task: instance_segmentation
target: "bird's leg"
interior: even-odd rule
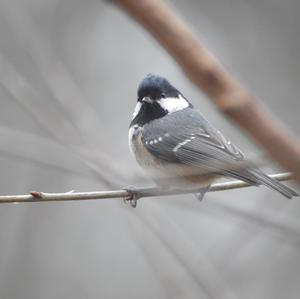
[[[126,197],[124,197],[124,203],[129,202],[132,208],[136,208],[138,199],[140,198],[139,193],[140,189],[137,188],[133,186],[129,186],[124,188],[124,190],[128,192],[128,196]]]
[[[132,186],[127,187],[123,188],[123,190],[127,191],[128,195],[125,197],[124,198],[124,202],[128,202],[128,200],[130,204],[134,209],[137,205],[137,201],[142,197],[147,196],[155,196],[155,194],[165,191],[165,192],[169,190],[167,187],[165,190],[165,188],[153,186],[154,187],[145,187],[139,188]]]
[[[195,193],[196,198],[200,201],[202,201],[204,197],[204,196],[206,193],[207,192],[210,190],[211,185],[209,185],[204,187],[200,189],[199,189],[197,193]]]

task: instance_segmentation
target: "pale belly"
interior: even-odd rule
[[[163,187],[174,188],[183,188],[192,189],[205,187],[209,185],[219,177],[214,174],[208,174],[203,172],[200,168],[187,165],[166,162],[154,156],[142,145],[141,136],[141,132],[133,132],[133,131],[129,133],[129,142],[131,150],[140,166],[144,169],[147,175],[158,185]]]

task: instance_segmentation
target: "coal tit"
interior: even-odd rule
[[[236,146],[219,131],[212,126],[193,106],[183,95],[180,91],[170,84],[168,80],[158,75],[148,74],[141,82],[138,87],[137,102],[129,129],[129,142],[130,148],[140,166],[145,169],[159,186],[171,188],[199,188],[199,194],[200,200],[209,188],[212,182],[221,177],[232,177],[257,186],[262,184],[279,192],[287,198],[291,198],[298,195],[295,191],[266,175],[253,164],[245,158],[240,149]]]

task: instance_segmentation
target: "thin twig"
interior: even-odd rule
[[[178,224],[171,218],[169,214],[163,211],[159,205],[152,203],[150,213],[144,209],[139,213],[132,213],[141,222],[136,227],[142,226],[141,234],[144,238],[148,238],[147,234],[150,232],[154,234],[154,236],[161,246],[167,250],[171,258],[173,257],[174,259],[182,269],[186,271],[189,288],[189,295],[192,291],[197,292],[197,297],[203,297],[203,295],[207,298],[215,299],[217,298],[236,299],[237,297],[226,281],[226,277],[222,275],[208,255],[191,240]],[[184,275],[181,271],[181,277],[180,286],[184,287]],[[192,282],[196,283],[200,287],[196,289],[194,284]],[[189,298],[184,294],[183,298]],[[173,276],[169,273],[169,278]],[[172,297],[174,297],[174,292]]]
[[[69,150],[71,155],[75,157],[81,164],[90,169],[90,173],[108,188],[114,188],[122,182],[124,182],[126,176],[118,169],[108,162],[110,159],[109,151],[105,148],[105,142],[100,141],[104,139],[91,139],[88,133],[92,132],[91,127],[102,127],[97,114],[78,85],[76,84],[66,66],[56,53],[47,36],[43,34],[30,16],[27,8],[22,6],[12,8],[9,6],[4,8],[3,19],[8,27],[13,33],[17,48],[21,48],[23,52],[32,55],[39,77],[43,79],[48,87],[43,92],[50,92],[50,97],[55,101],[50,101],[52,105],[47,105],[49,101],[41,101],[44,96],[31,82],[28,78],[18,71],[17,66],[9,61],[10,57],[0,53],[0,84],[10,95],[37,124],[49,137]],[[12,22],[12,14],[17,17],[20,22]],[[87,122],[81,117],[89,115],[91,121]],[[102,150],[92,153],[92,149],[100,147]]]
[[[285,169],[290,172],[294,173],[295,178],[300,184],[300,143],[285,129],[279,124],[278,120],[274,120],[271,116],[254,98],[250,93],[227,72],[223,68],[217,61],[213,55],[205,48],[191,31],[185,23],[178,18],[168,5],[159,0],[116,0],[115,2],[126,11],[151,33],[164,48],[168,51],[181,67],[189,79],[205,92],[219,109],[223,113],[231,119],[252,136],[259,144],[263,146],[267,153]]]
[[[56,193],[49,193],[34,191],[27,195],[10,195],[0,196],[0,203],[11,203],[34,202],[64,201],[72,201],[93,200],[104,199],[119,198],[130,199],[132,196],[132,192],[127,191],[125,189],[121,190],[102,191],[88,192],[78,192]],[[158,188],[153,187],[151,188],[137,188],[133,191],[138,198],[151,197],[185,194],[195,193],[198,190],[162,190]],[[213,184],[211,187],[210,192],[221,191],[225,190],[241,188],[245,187],[249,187],[250,185],[242,181],[238,180],[232,180],[232,181],[220,183]],[[282,173],[278,174],[274,174],[269,176],[279,181],[290,180],[293,176],[289,173]]]

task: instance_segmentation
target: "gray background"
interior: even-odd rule
[[[192,195],[142,200],[134,211],[120,200],[105,200],[69,203],[0,205],[0,299],[102,298],[299,298],[300,290],[300,200],[286,201],[278,194],[263,187],[243,189],[208,194],[201,204]],[[0,4],[0,190],[0,194],[20,194],[35,190],[50,192],[105,190],[131,185],[149,185],[129,152],[127,144],[127,129],[135,105],[137,84],[146,73],[153,72],[166,76],[219,128],[224,132],[251,157],[257,157],[261,151],[248,138],[220,115],[206,98],[185,78],[176,64],[148,34],[111,3],[92,0],[85,1],[73,0],[3,0]],[[290,130],[299,136],[300,52],[300,2],[296,0],[223,0],[181,1],[177,0],[170,3],[226,67],[257,96]]]

